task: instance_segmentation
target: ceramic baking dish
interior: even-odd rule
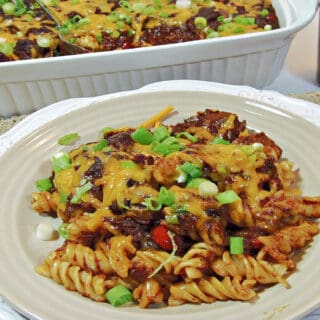
[[[93,96],[120,91],[134,89],[153,82],[176,79],[187,79],[204,80],[239,85],[249,85],[257,88],[261,88],[271,83],[278,75],[282,67],[291,42],[295,34],[311,21],[317,10],[318,0],[274,0],[273,3],[279,19],[281,28],[272,31],[166,45],[126,50],[83,54],[79,55],[0,63],[0,116],[7,116],[15,114],[29,113],[59,100],[76,97]]]

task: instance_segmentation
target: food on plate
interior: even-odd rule
[[[208,0],[143,0],[139,1],[131,0],[111,0],[107,1],[95,0],[89,2],[85,0],[39,0],[40,8],[38,2],[31,4],[26,0],[20,0],[16,2],[9,0],[4,0],[0,14],[3,32],[8,35],[0,44],[1,61],[20,59],[27,59],[47,56],[91,52],[118,50],[184,42],[188,41],[206,39],[256,32],[268,31],[279,28],[279,21],[270,0],[220,0],[216,1]],[[28,41],[29,54],[18,54],[21,40]],[[58,34],[66,41],[77,46],[78,50],[70,50],[70,46],[64,46],[59,39]],[[47,16],[47,11],[53,20],[47,21],[42,21],[42,16]],[[32,24],[35,24],[36,33],[30,30]],[[9,20],[13,22],[8,29]],[[41,37],[40,46],[37,38]],[[51,30],[54,25],[56,30]]]
[[[132,301],[143,308],[155,304],[175,306],[187,303],[212,303],[217,300],[231,300],[252,301],[262,289],[274,284],[289,286],[287,278],[296,268],[295,254],[305,248],[319,231],[316,220],[320,215],[320,197],[305,197],[297,187],[298,175],[291,161],[282,158],[282,149],[263,132],[254,132],[248,129],[246,123],[235,114],[224,111],[206,109],[174,125],[165,125],[162,120],[172,112],[172,106],[168,108],[136,127],[104,128],[100,140],[63,150],[52,156],[53,170],[49,177],[37,180],[38,191],[32,194],[32,208],[42,215],[47,214],[61,220],[58,232],[65,240],[61,246],[49,254],[35,269],[39,274],[52,279],[69,290],[75,291],[93,300],[119,306]],[[59,139],[61,145],[74,144],[79,137],[78,133],[71,133]]]

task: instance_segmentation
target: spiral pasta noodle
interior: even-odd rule
[[[225,277],[220,281],[215,277],[210,277],[194,281],[188,283],[184,282],[171,286],[170,290],[169,305],[179,305],[187,302],[198,303],[204,302],[207,303],[211,303],[217,300],[226,300],[230,299],[235,300],[250,300],[256,296],[256,292],[251,288],[257,283],[253,280],[245,280],[241,282],[241,276],[237,276],[232,279],[229,277]]]
[[[277,283],[281,283],[288,287],[286,280],[283,278],[283,274],[285,274],[287,269],[287,265],[276,264],[272,264],[267,261],[261,260],[257,260],[251,256],[242,254],[236,255],[231,255],[229,251],[225,251],[221,257],[213,261],[211,265],[213,271],[218,275],[222,277],[230,276],[231,277],[241,276],[242,277],[250,280],[254,280],[258,283],[267,284]]]

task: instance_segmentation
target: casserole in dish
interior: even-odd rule
[[[316,12],[317,0],[304,0],[285,1],[274,0],[273,4],[280,22],[280,29],[262,32],[188,42],[115,51],[91,53],[72,56],[56,57],[42,59],[7,62],[0,63],[0,94],[2,101],[1,116],[31,112],[56,101],[67,98],[99,95],[124,90],[135,89],[152,82],[173,79],[196,79],[214,81],[233,84],[250,85],[257,88],[263,87],[271,83],[278,75],[285,59],[289,46],[294,35],[311,21]]]

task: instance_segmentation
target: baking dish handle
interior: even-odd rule
[[[294,1],[290,0],[292,8],[294,8],[295,12],[294,17],[295,15],[295,19],[290,26],[290,29],[297,31],[303,28],[311,22],[315,16],[317,12],[320,1],[320,0],[296,0]]]

